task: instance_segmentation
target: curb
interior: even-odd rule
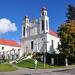
[[[62,68],[58,69],[52,69],[54,70],[51,69],[47,71],[41,72],[34,72],[30,74],[40,74],[45,73],[56,72],[67,71],[68,70],[75,69],[75,67],[71,67],[69,68],[64,68],[60,69]]]
[[[58,72],[70,70],[72,69],[60,69],[62,70],[57,70],[51,72]]]

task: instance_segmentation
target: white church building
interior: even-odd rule
[[[46,52],[47,52],[51,54],[55,52],[55,53],[59,53],[58,46],[58,45],[60,41],[60,40],[57,33],[51,30],[49,26],[49,18],[47,14],[47,11],[45,7],[43,7],[41,11],[41,14],[40,19],[36,20],[29,21],[29,20],[28,16],[25,16],[23,25],[22,26],[22,35],[21,44],[21,48],[23,51],[23,53],[36,52],[41,52],[39,53]]]

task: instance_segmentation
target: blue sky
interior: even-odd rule
[[[26,15],[28,15],[31,21],[32,18],[39,18],[41,13],[41,9],[44,5],[46,7],[48,11],[48,15],[50,19],[50,28],[54,30],[55,32],[58,28],[58,26],[66,20],[65,14],[67,11],[67,5],[70,4],[75,5],[75,0],[0,0],[0,19],[5,18],[10,20],[11,22],[16,23],[17,31],[13,32],[11,32],[11,31],[4,34],[0,35],[0,38],[3,38],[12,40],[16,40],[18,42],[21,38],[21,29],[25,14]]]

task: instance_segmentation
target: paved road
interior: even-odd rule
[[[70,69],[72,70],[65,70],[60,72],[62,72],[68,74],[70,74],[75,75],[75,69]]]
[[[73,74],[69,74],[58,72],[50,72],[52,73],[48,73],[36,74],[31,74],[34,75],[71,75]]]
[[[43,73],[39,74],[41,73],[35,74],[36,73],[32,74],[25,74],[27,73],[23,74],[12,74],[4,73],[0,73],[0,75],[75,75],[75,74],[69,74],[58,72],[59,73],[55,72],[50,72],[52,73]]]
[[[70,69],[68,70],[64,70],[55,72],[51,72],[39,73],[34,73],[30,75],[75,75],[75,69]]]
[[[75,69],[65,71],[55,72],[42,72],[44,73],[40,72],[42,73],[38,72],[36,70],[33,71],[36,71],[37,72],[34,72],[32,73],[33,70],[27,70],[26,68],[26,70],[22,70],[22,71],[19,70],[16,72],[17,71],[13,72],[7,72],[1,73],[0,71],[0,75],[75,75]]]
[[[17,67],[16,65],[12,65],[17,68],[18,68],[18,70],[10,72],[0,72],[0,75],[75,75],[75,66],[71,67],[73,66],[69,66],[63,69],[63,68],[56,70],[58,69],[30,69]]]
[[[71,69],[69,70],[65,70],[54,72],[47,73],[35,74],[31,74],[34,75],[75,75],[75,69]]]

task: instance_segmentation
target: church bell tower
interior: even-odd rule
[[[44,33],[49,32],[49,17],[47,15],[47,11],[45,7],[42,7],[41,13],[40,26],[40,33]]]
[[[24,18],[24,22],[22,26],[22,38],[24,38],[28,37],[28,30],[29,24],[29,20],[28,16],[25,16]]]

